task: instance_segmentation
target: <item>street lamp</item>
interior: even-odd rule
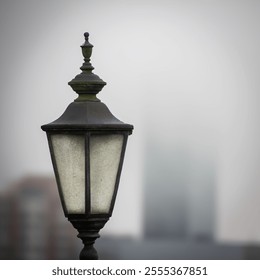
[[[99,230],[103,227],[112,214],[118,188],[128,136],[132,133],[133,126],[122,122],[113,116],[104,103],[101,102],[95,95],[107,84],[91,71],[94,69],[90,62],[93,46],[88,41],[89,33],[85,32],[85,42],[81,47],[84,58],[84,62],[80,69],[83,71],[68,83],[79,96],[67,108],[60,118],[51,123],[42,126],[42,130],[46,131],[54,170],[64,214],[72,224],[79,232],[78,237],[82,240],[84,247],[80,254],[80,259],[98,259],[98,254],[93,246],[95,241],[99,236]]]

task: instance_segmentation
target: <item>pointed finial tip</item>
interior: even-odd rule
[[[90,33],[86,32],[84,34],[85,39],[88,40],[89,34]]]
[[[93,47],[93,45],[89,43],[88,39],[89,37],[89,33],[87,32],[84,33],[85,41],[81,46],[83,50],[83,56],[86,58],[90,58],[91,54],[91,50],[89,54],[88,51],[85,50],[84,52],[84,49],[88,49]]]

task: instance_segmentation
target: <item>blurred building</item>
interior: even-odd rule
[[[0,259],[3,259],[10,258],[10,220],[9,216],[10,210],[10,204],[6,193],[0,193]]]
[[[37,177],[29,177],[22,180],[0,193],[0,259],[73,259],[78,257],[76,232],[69,222],[65,219],[62,210],[59,199],[55,180],[53,178]]]
[[[216,182],[214,161],[210,156],[188,149],[176,144],[171,148],[167,145],[158,145],[152,138],[147,145],[145,167],[145,179],[144,224],[144,231],[145,237],[150,238],[172,239],[177,238],[183,240],[192,240],[209,241],[214,240],[215,208],[215,186]],[[149,152],[153,150],[153,154]]]

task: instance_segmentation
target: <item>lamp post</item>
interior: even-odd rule
[[[86,31],[85,35],[85,42],[81,47],[84,58],[84,62],[80,69],[83,71],[68,83],[79,96],[70,104],[62,115],[58,119],[51,123],[42,126],[42,130],[46,131],[56,180],[61,201],[65,216],[79,232],[78,237],[82,240],[84,247],[80,254],[80,259],[98,259],[98,254],[93,246],[95,241],[99,236],[99,231],[111,217],[116,198],[125,151],[128,137],[132,132],[133,126],[122,122],[113,116],[105,104],[98,99],[95,95],[107,84],[91,71],[94,69],[90,62],[93,47],[88,40],[89,35]]]

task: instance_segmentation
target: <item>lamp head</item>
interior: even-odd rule
[[[93,45],[88,42],[89,34],[84,32],[85,42],[81,47],[84,59],[84,63],[81,67],[82,72],[69,82],[69,86],[80,96],[70,104],[62,115],[56,120],[48,124],[42,126],[42,128],[47,134],[51,156],[61,201],[65,215],[73,225],[79,232],[78,238],[81,238],[85,246],[80,256],[83,259],[93,259],[97,258],[97,254],[93,246],[95,239],[99,237],[98,233],[112,215],[119,183],[128,136],[132,133],[133,127],[132,125],[124,123],[116,118],[109,110],[106,105],[99,100],[95,95],[107,84],[91,71],[94,69],[90,62]]]

